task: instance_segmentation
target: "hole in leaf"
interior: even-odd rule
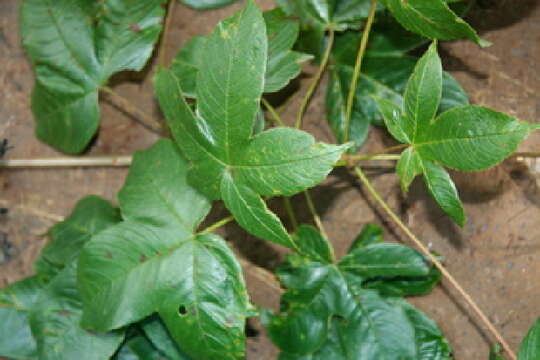
[[[259,336],[260,332],[260,331],[256,329],[253,325],[249,319],[246,323],[245,329],[245,333],[246,337],[255,337]]]
[[[186,316],[188,312],[187,313],[187,309],[184,305],[180,305],[178,308],[178,314],[181,316]]]

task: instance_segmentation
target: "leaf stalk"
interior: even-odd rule
[[[300,129],[302,125],[303,118],[308,106],[311,99],[326,69],[330,56],[334,41],[335,33],[334,29],[330,28],[328,31],[328,39],[327,46],[324,53],[321,63],[318,70],[309,87],[303,99],[298,112],[295,124],[295,128]]]
[[[352,114],[352,110],[358,82],[360,74],[362,63],[369,39],[369,37],[374,20],[377,6],[377,0],[371,0],[371,2],[368,16],[359,47],[352,78],[347,99],[346,108],[345,124],[344,125],[343,143],[349,142],[349,130]]]

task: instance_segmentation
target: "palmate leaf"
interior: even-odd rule
[[[406,54],[410,51],[425,43],[426,39],[403,30],[395,21],[381,15],[379,23],[375,24],[370,35],[370,40],[364,59],[352,109],[349,130],[349,138],[354,142],[356,147],[362,146],[367,137],[370,124],[382,124],[382,115],[375,98],[384,99],[401,111],[403,103],[403,95],[407,82],[413,71],[418,59]],[[331,69],[331,76],[326,95],[326,105],[329,124],[339,143],[343,141],[346,123],[345,118],[345,108],[360,38],[359,33],[350,31],[338,36],[333,49],[333,57],[334,63]],[[449,74],[443,71],[443,99],[437,111],[442,112],[456,106],[469,105],[468,97],[457,81]],[[406,140],[400,137],[400,141]]]
[[[77,274],[76,263],[72,262],[59,272],[41,292],[30,313],[30,323],[33,335],[36,340],[39,359],[48,360],[78,359],[85,360],[107,360],[115,353],[124,337],[124,331],[120,330],[107,333],[96,333],[88,331],[80,327],[80,323],[82,312],[82,304],[77,286]]]
[[[523,340],[520,346],[518,356],[518,360],[534,360],[540,358],[540,319],[538,319],[529,330],[527,334]]]
[[[79,259],[79,284],[84,305],[83,326],[98,331],[116,329],[137,321],[157,312],[166,325],[171,336],[185,352],[194,358],[209,359],[238,359],[244,356],[244,326],[249,304],[241,269],[232,252],[221,238],[210,234],[194,234],[195,229],[210,210],[210,202],[186,183],[187,164],[170,140],[161,140],[148,151],[137,153],[126,183],[119,196],[121,210],[125,221],[98,234],[84,247]]]
[[[309,60],[311,56],[291,50],[298,36],[299,27],[298,23],[287,18],[280,8],[262,13],[267,29],[268,46],[264,88],[265,93],[277,92],[287,85],[291,79],[295,78],[301,71],[301,63]],[[198,36],[192,38],[176,55],[170,68],[181,81],[183,95],[190,98],[197,98],[196,86],[198,70],[202,65],[203,52],[206,44],[207,36]]]
[[[480,39],[475,30],[453,12],[444,0],[384,0],[385,4],[402,26],[411,31],[432,39],[448,40],[466,38],[471,40],[482,46],[488,46],[489,43]]]
[[[79,201],[76,206],[71,215],[65,220],[52,227],[48,233],[51,240],[46,247],[42,249],[39,257],[35,264],[35,268],[38,273],[50,276],[54,276],[67,264],[73,261],[78,255],[83,245],[99,232],[121,221],[120,213],[117,208],[113,207],[109,202],[96,196],[87,196]]]
[[[229,5],[233,3],[238,0],[178,0],[182,3],[192,8],[199,10],[203,10],[214,9],[222,7]]]
[[[390,133],[399,141],[410,144],[409,148],[403,152],[396,168],[401,180],[402,189],[406,190],[416,175],[423,174],[429,191],[443,210],[449,214],[458,224],[463,225],[465,221],[464,211],[455,186],[447,172],[441,165],[460,170],[469,171],[486,169],[500,162],[516,150],[517,146],[533,129],[530,124],[520,122],[515,118],[484,107],[471,105],[455,107],[435,117],[440,105],[439,100],[443,90],[443,78],[440,59],[434,42],[416,65],[415,69],[407,85],[403,110],[383,99],[376,99]]]
[[[280,359],[293,360],[336,359],[343,360],[353,358],[380,359],[442,360],[450,359],[450,349],[437,326],[421,312],[399,298],[384,298],[377,291],[365,289],[364,283],[371,278],[390,283],[398,279],[417,279],[429,276],[430,267],[419,253],[402,245],[382,243],[378,242],[380,230],[372,225],[363,232],[348,255],[337,264],[319,261],[318,257],[310,258],[295,255],[290,257],[288,263],[278,271],[281,281],[287,289],[282,298],[282,312],[276,315],[266,312],[262,316],[271,338],[282,351]],[[381,256],[390,253],[390,257]]]
[[[24,47],[34,66],[36,77],[36,83],[32,96],[32,108],[36,121],[36,134],[39,139],[59,150],[69,153],[80,153],[88,144],[94,135],[99,125],[100,112],[98,102],[98,91],[114,73],[124,70],[141,70],[150,56],[161,31],[164,12],[161,6],[166,0],[106,0],[98,2],[90,2],[82,0],[30,0],[23,2],[21,10],[21,29]]]
[[[157,97],[171,129],[174,138],[186,156],[194,164],[189,173],[190,184],[212,199],[223,199],[241,226],[256,236],[289,247],[294,247],[293,241],[277,217],[269,211],[260,196],[292,195],[318,183],[325,178],[348,145],[337,146],[319,143],[308,133],[290,128],[276,128],[251,136],[264,85],[264,77],[267,58],[267,39],[264,20],[260,11],[253,2],[249,1],[245,9],[219,24],[212,34],[208,36],[204,48],[200,54],[201,64],[197,79],[197,110],[195,114],[182,97],[170,95],[183,93],[179,80],[172,71],[164,69],[159,70],[155,81]]]

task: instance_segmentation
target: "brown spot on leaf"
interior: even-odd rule
[[[106,251],[105,256],[105,258],[110,259],[114,258],[113,257],[113,253],[112,255],[111,251]]]
[[[141,254],[139,260],[140,263],[143,263],[148,260],[148,258],[145,254]]]
[[[138,24],[130,24],[129,26],[130,30],[136,33],[140,32],[142,30]]]

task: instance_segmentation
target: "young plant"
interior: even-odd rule
[[[417,175],[423,175],[428,189],[443,210],[462,226],[466,218],[456,187],[443,166],[466,171],[489,168],[512,154],[520,143],[537,126],[484,107],[470,105],[460,84],[442,70],[436,39],[468,38],[483,46],[487,44],[441,0],[398,0],[278,1],[280,8],[264,13],[250,0],[242,11],[218,24],[210,35],[193,38],[177,55],[169,68],[159,67],[154,78],[156,95],[172,135],[134,156],[128,177],[118,196],[118,208],[95,196],[81,199],[71,215],[49,231],[50,242],[35,263],[36,275],[0,291],[0,355],[16,359],[228,359],[244,359],[246,318],[259,316],[285,360],[329,359],[442,360],[452,358],[450,346],[436,323],[404,300],[406,296],[428,294],[444,276],[456,287],[512,359],[516,356],[480,309],[442,265],[386,205],[355,162],[375,155],[354,155],[367,136],[369,123],[384,124],[403,150],[396,167],[404,192]],[[22,9],[23,42],[36,68],[36,83],[33,100],[39,138],[65,152],[78,152],[85,148],[95,132],[99,118],[97,95],[113,72],[143,68],[161,31],[162,1],[105,0],[100,2],[27,0]],[[421,253],[403,245],[383,242],[383,229],[368,223],[343,257],[337,260],[317,214],[313,213],[318,229],[302,224],[291,233],[266,205],[267,198],[305,193],[311,208],[313,203],[306,190],[322,182],[334,166],[350,165],[368,190],[389,215],[420,248]],[[285,290],[279,314],[251,305],[239,261],[225,241],[211,231],[232,220],[255,236],[293,250],[277,273]],[[283,89],[301,70],[300,64],[316,56],[322,63],[301,105],[294,128],[287,127],[263,95]],[[309,100],[329,62],[332,75],[327,94],[329,120],[339,144],[322,144],[300,129]],[[536,323],[522,342],[518,360],[540,358],[540,322]],[[215,200],[221,200],[232,215],[204,229],[199,228]],[[406,54],[427,41],[423,36],[434,40],[419,60]],[[227,1],[184,2],[201,9],[232,3]],[[262,104],[279,126],[266,129]],[[358,45],[358,27],[365,20],[366,25]],[[305,51],[312,49],[312,55],[292,50],[295,43]],[[288,17],[296,15],[302,27],[298,41],[299,25]],[[503,358],[495,348],[490,359]],[[376,14],[384,20],[372,27]],[[409,35],[397,23],[418,34]]]

